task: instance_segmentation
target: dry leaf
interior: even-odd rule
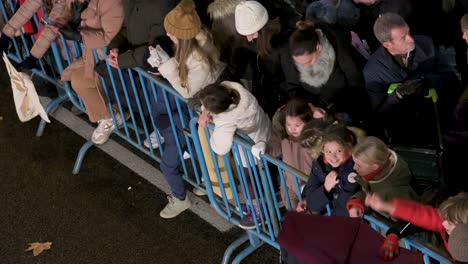
[[[28,251],[33,250],[33,256],[36,256],[40,254],[45,250],[49,250],[51,248],[52,242],[45,242],[43,243],[36,242],[28,244],[31,246],[29,248],[24,251]]]

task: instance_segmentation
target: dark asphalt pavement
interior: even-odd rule
[[[9,80],[1,62],[0,71],[0,95],[3,99],[0,104],[0,263],[5,264],[39,263],[62,264],[159,263],[221,263],[224,252],[228,245],[243,233],[237,227],[226,233],[222,233],[191,212],[185,212],[176,218],[167,220],[159,218],[159,212],[166,202],[165,194],[97,148],[93,148],[88,153],[80,173],[73,176],[71,172],[78,151],[85,140],[52,118],[43,136],[39,138],[35,137],[35,131],[39,122],[39,117],[25,123],[20,122],[15,112]],[[263,246],[243,263],[277,263],[279,253],[270,246]],[[30,242],[52,242],[52,248],[35,257],[29,252],[24,252]],[[134,187],[128,190],[129,185]]]

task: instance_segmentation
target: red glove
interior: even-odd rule
[[[389,234],[380,248],[379,254],[383,257],[384,261],[390,261],[397,257],[399,254],[399,247],[398,243],[399,239],[397,235],[393,234]]]

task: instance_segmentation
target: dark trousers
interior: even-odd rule
[[[173,196],[180,200],[184,200],[186,196],[186,191],[185,186],[182,179],[183,175],[181,171],[180,158],[182,154],[179,154],[177,146],[175,137],[171,127],[170,126],[163,129],[159,130],[160,134],[164,137],[165,141],[164,151],[163,153],[162,160],[160,164],[160,168],[165,178],[171,189]],[[175,134],[178,138],[181,145],[182,153],[186,148],[186,143],[184,137],[183,131],[178,128]]]

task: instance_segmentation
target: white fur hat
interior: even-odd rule
[[[255,1],[243,1],[236,6],[235,13],[235,26],[238,33],[245,36],[250,35],[258,31],[265,26],[269,19],[268,13],[266,9],[259,2]]]

